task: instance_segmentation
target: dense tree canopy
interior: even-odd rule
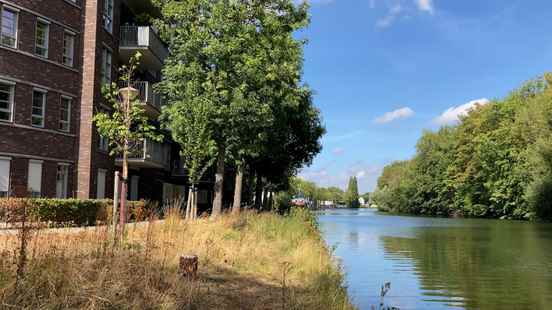
[[[223,181],[228,163],[236,171],[234,201],[234,209],[239,211],[244,173],[249,169],[248,176],[255,177],[256,203],[261,209],[261,201],[266,204],[272,192],[287,188],[291,177],[302,167],[310,162],[321,149],[320,139],[324,132],[319,110],[313,106],[311,89],[301,81],[303,62],[303,40],[296,38],[296,32],[308,24],[308,4],[298,4],[291,0],[216,1],[206,0],[154,0],[155,4],[161,9],[162,17],[154,21],[164,41],[168,43],[170,52],[163,69],[163,80],[157,86],[167,99],[171,107],[164,110],[165,119],[169,128],[176,127],[182,130],[173,131],[174,139],[185,149],[191,141],[188,136],[194,131],[194,119],[182,114],[194,110],[189,106],[201,102],[209,114],[208,118],[202,117],[204,132],[209,134],[202,139],[215,143],[216,170],[212,216],[220,214],[222,207]],[[211,162],[208,158],[190,161]],[[188,128],[181,128],[184,123]]]
[[[448,216],[455,215],[482,217],[524,219],[538,218],[552,219],[552,121],[552,91],[549,86],[552,79],[549,74],[544,77],[530,81],[504,99],[473,109],[457,126],[441,128],[438,132],[425,132],[417,145],[417,152],[412,160],[394,163],[386,167],[378,182],[378,189],[372,197],[380,209],[398,212]]]

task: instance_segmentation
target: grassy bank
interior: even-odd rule
[[[30,232],[28,237],[23,238],[19,235],[0,235],[0,308],[54,309],[67,308],[102,309],[352,309],[343,286],[343,278],[320,237],[316,224],[308,213],[301,211],[285,217],[273,214],[246,213],[238,217],[226,216],[217,221],[204,219],[194,222],[185,222],[177,212],[172,212],[165,221],[151,222],[145,225],[130,227],[125,245],[117,250],[110,246],[108,231],[105,227],[78,233],[54,234],[39,230]],[[189,281],[178,274],[178,257],[188,254],[199,255],[199,280]],[[27,244],[23,254],[21,244],[23,239]]]

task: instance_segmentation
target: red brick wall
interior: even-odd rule
[[[77,162],[77,145],[78,119],[80,107],[81,63],[81,49],[80,38],[82,9],[63,0],[0,0],[0,4],[10,5],[20,9],[18,17],[18,49],[0,48],[0,79],[6,79],[15,82],[14,123],[0,123],[0,153],[11,157],[11,179],[12,189],[18,197],[27,195],[28,158],[43,159],[42,193],[48,197],[54,197],[56,193],[56,175],[58,162]],[[31,128],[32,87],[44,88],[48,91],[46,105],[44,130]],[[35,54],[35,33],[38,16],[49,20],[49,44],[48,59],[44,60]],[[58,130],[59,122],[61,93],[72,96],[71,117],[71,129],[69,135]],[[74,68],[67,68],[61,64],[63,56],[63,40],[66,29],[76,33]],[[74,164],[70,167],[69,188],[69,195],[73,194],[76,175]]]
[[[77,6],[71,4],[71,1],[59,0],[0,0],[0,1],[9,5],[19,6],[31,11],[50,18],[76,29],[80,29],[81,19],[81,8],[79,8],[83,0],[77,0]]]

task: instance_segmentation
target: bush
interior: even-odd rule
[[[26,206],[26,213],[27,217],[35,221],[47,222],[51,225],[56,226],[81,226],[94,225],[97,223],[105,223],[111,221],[113,201],[108,199],[102,200],[59,199],[39,199],[17,198],[7,198],[5,199],[0,199],[0,222],[18,222],[17,218]],[[128,204],[130,220],[140,221],[146,219],[151,213],[156,211],[157,204],[142,201],[129,201]]]

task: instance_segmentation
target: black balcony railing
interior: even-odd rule
[[[120,47],[127,48],[149,48],[162,63],[168,54],[168,49],[164,43],[161,40],[154,29],[149,26],[122,25],[120,28]]]

